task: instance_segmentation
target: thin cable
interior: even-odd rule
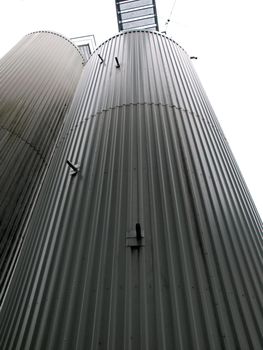
[[[174,3],[173,3],[171,11],[169,16],[165,24],[165,34],[167,32],[167,28],[169,23],[170,23],[173,12],[175,7],[176,1],[177,0],[174,0]]]

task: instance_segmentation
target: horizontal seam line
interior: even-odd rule
[[[29,142],[16,133],[12,132],[6,128],[5,128],[1,126],[0,125],[0,129],[5,131],[9,133],[11,136],[15,136],[16,138],[20,140],[24,143],[30,146],[30,148],[31,148],[35,151],[38,156],[39,154],[40,159],[42,159],[44,163],[47,163],[44,157],[36,147],[34,146]]]
[[[76,124],[68,130],[63,138],[64,138],[69,134],[75,129],[79,127],[82,123],[96,117],[98,117],[104,112],[110,111],[115,109],[118,108],[141,105],[142,106],[158,106],[167,107],[181,111],[186,112],[192,116],[199,119],[207,122],[211,127],[215,129],[219,132],[221,136],[223,136],[220,130],[220,129],[209,120],[204,117],[184,108],[176,106],[177,105],[158,103],[150,102],[140,102],[136,103],[130,103],[126,104],[116,105],[112,107],[106,108],[101,109],[100,111],[94,114],[89,115],[89,116],[82,119]]]

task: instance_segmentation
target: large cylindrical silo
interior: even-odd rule
[[[36,32],[26,36],[8,53],[0,61],[0,197],[0,274],[1,278],[0,297],[0,304],[9,281],[21,242],[21,236],[27,219],[32,207],[44,173],[67,110],[70,104],[82,71],[84,59],[76,46],[67,39],[58,34],[50,32]]]
[[[134,31],[119,34],[102,44],[92,55],[85,67],[38,200],[28,227],[26,238],[0,316],[0,346],[5,349],[156,349],[163,350],[214,349],[261,349],[262,343],[262,223],[221,129],[188,57],[180,46],[160,33],[143,31]]]

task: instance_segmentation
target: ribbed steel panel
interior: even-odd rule
[[[58,34],[49,32],[35,32],[26,36],[5,56],[0,60],[0,243],[0,274],[1,278],[0,291],[0,304],[9,281],[21,242],[21,235],[36,195],[66,113],[70,104],[78,81],[83,68],[84,59],[76,46],[67,39]]]
[[[78,48],[85,59],[86,61],[90,58],[91,54],[95,49],[96,45],[96,41],[94,35],[84,35],[86,36],[81,36],[72,38],[70,39]]]
[[[79,45],[78,47],[82,54],[85,58],[86,62],[88,60],[91,55],[91,52],[90,45],[88,44],[84,45]]]
[[[262,223],[215,116],[187,55],[175,42],[158,33],[144,32],[132,32],[118,35],[104,43],[91,57],[85,68],[30,223],[18,263],[0,314],[0,346],[4,349],[161,349],[213,349],[262,349]],[[75,175],[66,163],[67,159],[80,170]],[[141,239],[137,225],[141,226]],[[116,56],[120,67],[116,68]]]

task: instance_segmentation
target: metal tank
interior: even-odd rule
[[[9,52],[0,61],[0,212],[0,304],[5,293],[22,241],[22,233],[35,199],[66,113],[73,97],[74,92],[82,71],[84,59],[75,45],[63,36],[50,32],[45,31],[32,33],[26,36]]]
[[[28,228],[26,238],[0,316],[0,347],[4,349],[120,349],[165,350],[208,349],[213,350],[262,349],[262,223],[225,138],[186,52],[172,40],[157,32],[135,31],[122,33],[108,40],[95,51],[87,63],[79,84]]]

